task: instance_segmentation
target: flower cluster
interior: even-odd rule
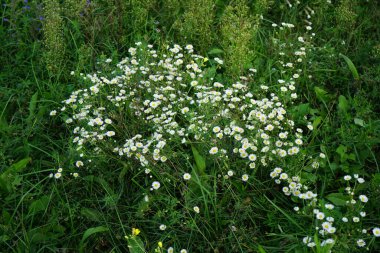
[[[217,174],[225,179],[235,178],[247,185],[258,167],[275,167],[269,174],[276,184],[282,185],[282,193],[305,204],[304,208],[294,207],[295,211],[309,215],[316,229],[316,235],[323,239],[319,242],[314,241],[315,237],[310,235],[303,238],[303,242],[309,247],[323,246],[330,247],[338,243],[337,234],[352,234],[352,224],[362,224],[362,220],[366,215],[363,208],[369,197],[363,194],[357,194],[359,190],[355,186],[365,182],[364,178],[354,175],[345,175],[342,181],[348,185],[340,196],[345,202],[327,199],[318,196],[310,182],[300,176],[303,174],[286,168],[287,161],[299,156],[304,159],[301,152],[307,135],[314,127],[307,117],[303,117],[304,124],[297,124],[289,111],[290,105],[294,104],[298,97],[296,90],[297,80],[302,74],[302,68],[313,36],[311,22],[307,21],[305,36],[297,38],[296,51],[293,44],[275,42],[280,51],[280,73],[282,77],[269,84],[252,82],[256,77],[257,70],[252,68],[247,76],[243,76],[237,81],[230,83],[218,78],[214,73],[225,63],[219,58],[210,59],[194,53],[193,45],[183,47],[179,45],[167,46],[165,51],[157,51],[153,45],[148,45],[138,42],[135,47],[129,48],[129,56],[116,64],[116,69],[110,73],[99,72],[85,76],[81,74],[88,86],[73,92],[68,99],[63,101],[64,106],[60,110],[67,124],[72,126],[74,136],[73,141],[79,154],[75,165],[77,169],[72,175],[77,178],[91,161],[92,157],[103,155],[135,165],[134,177],[145,177],[146,186],[151,192],[161,191],[165,182],[159,176],[162,171],[175,176],[185,184],[194,179],[191,169],[175,166],[178,162],[177,149],[189,150],[196,144],[202,148],[201,153],[207,155],[208,159],[222,163],[231,160],[238,161],[240,166],[232,169],[221,166]],[[380,228],[361,228],[355,235],[355,243],[357,247],[364,247],[370,230],[375,237],[380,237]],[[316,170],[327,156],[322,152],[318,158],[312,159],[308,166]],[[288,23],[272,24],[285,34],[296,26]],[[61,178],[64,169],[60,168],[52,177]],[[192,208],[196,215],[202,213],[197,205]],[[162,231],[166,230],[168,225],[162,224],[157,227]],[[109,66],[114,63],[109,59],[103,63]],[[56,116],[58,111],[53,110],[49,115]],[[175,250],[170,247],[167,252]],[[149,201],[147,194],[145,200]]]
[[[320,245],[324,246],[337,243],[331,236],[334,234],[342,235],[348,235],[354,239],[353,246],[362,247],[366,246],[366,239],[372,237],[380,237],[380,230],[378,227],[364,228],[362,221],[367,215],[364,209],[365,204],[369,201],[368,196],[361,194],[356,197],[357,193],[360,188],[358,185],[362,184],[366,181],[358,175],[354,173],[354,178],[350,175],[344,175],[342,182],[348,182],[348,185],[345,189],[345,194],[341,193],[336,194],[331,200],[337,203],[337,206],[322,199],[315,199],[315,202],[313,203],[314,209],[312,209],[316,226],[316,230],[323,239]],[[309,247],[313,247],[317,245],[309,235],[303,239],[303,242]],[[350,183],[353,183],[355,186],[351,188]]]
[[[294,121],[289,117],[283,100],[295,98],[295,81],[277,80],[284,88],[280,95],[270,92],[270,88],[264,84],[252,89],[247,78],[243,77],[237,82],[230,85],[215,81],[213,77],[208,77],[202,68],[209,59],[193,53],[193,48],[190,44],[183,48],[178,45],[167,47],[167,52],[160,54],[150,45],[145,46],[141,43],[136,43],[136,48],[129,48],[130,56],[117,64],[117,71],[112,72],[111,77],[102,76],[98,73],[83,77],[91,82],[90,87],[74,91],[69,98],[63,101],[64,105],[61,109],[67,116],[65,120],[67,124],[73,125],[74,142],[77,146],[77,150],[82,152],[91,150],[94,154],[111,151],[121,158],[136,160],[148,174],[157,164],[168,162],[173,154],[172,147],[180,143],[186,145],[198,142],[209,144],[209,154],[216,159],[227,159],[233,156],[245,161],[247,166],[237,173],[242,175],[242,181],[247,181],[253,169],[258,165],[267,166],[269,161],[281,159],[298,154],[303,143],[303,129],[295,127]],[[134,118],[139,120],[142,131],[131,136],[126,135],[126,121]],[[224,62],[216,57],[210,64],[220,65]],[[190,174],[184,174],[183,179],[190,180]],[[251,69],[250,77],[254,75],[256,69]],[[52,111],[50,115],[55,116],[57,111]],[[130,118],[125,120],[126,113]],[[312,130],[310,122],[308,126]],[[125,138],[125,142],[119,142]]]

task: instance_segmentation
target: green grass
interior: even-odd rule
[[[328,252],[328,248],[317,244],[328,237],[336,240],[331,252],[380,251],[379,239],[372,236],[372,229],[380,226],[380,189],[380,105],[378,97],[380,93],[380,4],[375,0],[308,1],[259,0],[177,1],[170,0],[88,1],[76,0],[66,1],[40,0],[34,1],[9,0],[2,1],[0,17],[0,252],[145,252],[166,252],[170,246],[177,252],[184,248],[191,252]],[[193,44],[195,53],[209,58],[197,60],[205,74],[197,80],[206,83],[221,82],[228,88],[243,76],[248,76],[247,86],[257,101],[268,93],[259,87],[265,85],[281,99],[287,112],[286,116],[304,131],[300,154],[282,159],[267,160],[267,167],[258,159],[255,169],[249,169],[247,162],[231,151],[237,143],[232,139],[219,140],[204,132],[199,140],[192,132],[183,145],[180,136],[174,136],[162,150],[168,158],[167,162],[152,164],[150,175],[146,174],[137,160],[122,158],[111,151],[115,144],[108,140],[99,145],[102,152],[96,153],[92,145],[83,145],[84,158],[80,158],[72,127],[64,122],[76,109],[60,112],[61,104],[76,90],[92,87],[92,83],[80,76],[100,71],[99,76],[113,77],[116,63],[129,55],[128,50],[140,40],[143,47],[150,43],[161,58],[163,53],[170,54],[165,46]],[[116,92],[115,88],[104,88],[91,103],[107,108],[107,116],[117,123],[112,125],[117,145],[121,146],[128,139],[140,133],[145,138],[157,130],[127,107],[115,107],[105,97]],[[275,167],[282,167],[289,175],[302,177],[301,183],[317,194],[319,199],[314,206],[305,200],[283,195],[283,184],[276,184],[269,175]],[[231,117],[215,117],[218,108],[206,103],[198,112],[206,116],[200,126],[228,126],[232,120],[243,124],[242,115],[237,109]],[[318,236],[315,227],[320,225],[313,214],[314,207],[334,218],[337,230],[331,237]],[[344,192],[348,184],[342,177],[355,174],[365,179],[363,184],[351,184],[358,202],[358,195],[365,194],[370,200],[364,204],[346,205],[353,198]],[[288,93],[282,93],[279,79],[289,81],[292,77],[295,81],[296,101]],[[214,146],[228,150],[229,158],[217,158],[208,152]],[[367,213],[358,223],[342,223],[341,218],[359,216],[360,210]],[[138,82],[145,77],[138,75],[128,84],[127,89],[139,88]],[[192,119],[176,115],[177,122],[182,126],[188,126]],[[304,46],[307,53],[302,62],[297,62],[300,44]],[[317,245],[310,249],[301,240],[308,235]],[[147,90],[140,90],[136,98],[151,99]],[[63,168],[62,178],[50,178],[49,174],[57,172],[58,168]],[[160,181],[161,187],[156,191],[149,191],[153,181]],[[281,22],[295,24],[294,28],[279,29]],[[143,51],[137,51],[142,62],[150,57]],[[74,163],[83,159],[85,165],[77,170]],[[366,247],[359,248],[357,239],[365,239]],[[334,203],[334,210],[326,210],[324,203]],[[182,177],[184,173],[191,173],[191,180],[185,181]],[[246,172],[250,179],[244,184],[241,179]],[[195,88],[189,88],[186,94],[193,97]],[[216,64],[215,57],[223,59],[223,65]],[[235,174],[227,179],[223,177],[231,170]],[[308,121],[314,127],[313,131],[307,131]],[[311,21],[312,31],[304,30]],[[55,117],[49,115],[52,110],[58,111]],[[161,224],[167,225],[164,231],[158,229]],[[76,179],[69,173],[80,172]],[[258,71],[249,77],[252,67]],[[318,156],[321,152],[327,156],[324,160]],[[200,208],[199,214],[194,211],[194,205]],[[304,37],[306,43],[299,42],[299,37]],[[286,63],[293,63],[296,67],[287,67]],[[140,233],[132,232],[133,227],[139,229]],[[265,127],[257,121],[256,127]]]

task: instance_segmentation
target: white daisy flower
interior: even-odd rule
[[[191,175],[189,173],[185,173],[183,176],[183,179],[186,180],[190,180],[191,179]]]
[[[376,227],[374,228],[373,228],[372,232],[375,237],[380,237],[380,228]]]
[[[154,190],[158,190],[160,187],[160,182],[156,181],[155,180],[152,184],[152,187]]]
[[[218,152],[218,148],[216,147],[212,147],[209,152],[209,153],[213,155],[217,153]]]

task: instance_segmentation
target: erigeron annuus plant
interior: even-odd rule
[[[84,78],[91,82],[91,87],[74,91],[68,100],[64,101],[65,106],[60,110],[69,113],[65,123],[75,124],[73,132],[75,136],[74,141],[78,146],[77,150],[83,152],[90,148],[97,153],[115,153],[120,157],[139,161],[142,168],[150,169],[160,163],[165,162],[173,156],[172,147],[179,144],[190,145],[195,142],[201,142],[208,146],[210,154],[219,159],[226,159],[230,156],[237,156],[246,161],[248,169],[243,168],[239,174],[251,174],[257,163],[266,166],[268,161],[298,154],[302,143],[302,128],[295,129],[294,122],[288,117],[285,105],[281,102],[280,97],[270,91],[268,86],[262,85],[256,90],[250,88],[246,77],[231,85],[220,83],[207,76],[202,67],[208,60],[204,57],[194,54],[192,46],[188,45],[183,49],[177,45],[167,49],[166,53],[159,55],[151,45],[145,46],[137,42],[137,48],[129,48],[131,56],[117,64],[117,70],[112,72],[110,77],[94,75],[88,75]],[[127,129],[126,123],[132,118],[138,119],[142,131],[128,136],[125,131]],[[212,60],[214,65],[222,62]],[[81,160],[77,166],[83,166]],[[281,93],[281,97],[288,96]]]
[[[290,175],[286,168],[275,167],[270,174],[277,184],[281,184],[283,193],[288,196],[292,197],[296,203],[302,203],[303,207],[295,206],[294,211],[298,213],[306,214],[312,217],[312,223],[311,227],[315,226],[315,233],[303,238],[303,243],[311,248],[315,248],[317,252],[329,252],[334,247],[341,250],[353,247],[359,250],[367,246],[372,243],[375,237],[379,237],[379,229],[376,227],[364,227],[362,220],[367,215],[364,208],[368,200],[368,196],[361,194],[357,197],[360,187],[357,185],[365,183],[365,180],[357,174],[352,176],[347,175],[342,179],[349,184],[345,189],[345,194],[341,193],[332,193],[327,196],[318,196],[313,187],[309,191],[310,183],[301,177],[302,171],[300,170],[294,174],[294,169]],[[283,43],[280,39],[273,42],[278,46],[280,58],[279,62],[280,64],[281,73],[289,78],[290,82],[295,82],[303,73],[305,69],[305,57],[309,51],[313,50],[312,41],[315,35],[310,19],[314,12],[309,6],[304,10],[306,15],[305,24],[305,35],[298,37],[296,42]],[[307,164],[315,170],[319,168],[320,164],[325,163],[326,155],[321,152],[319,156],[314,158],[310,156],[310,160]],[[274,24],[272,26],[280,29],[282,34],[287,34],[287,28],[292,29],[296,26],[292,24],[286,23],[281,23],[280,25]],[[280,91],[286,91],[287,87],[281,86]],[[313,125],[308,125],[312,131]],[[292,94],[293,99],[298,95]],[[349,186],[353,181],[354,187]],[[310,74],[307,78],[313,78]],[[294,51],[294,47],[299,48]]]
[[[139,177],[147,182],[145,186],[148,191],[160,191],[165,183],[159,176],[163,171],[185,181],[190,181],[193,171],[187,160],[192,159],[191,148],[196,148],[209,159],[221,164],[234,160],[238,161],[239,167],[231,168],[220,166],[218,173],[230,178],[238,180],[243,184],[249,183],[257,168],[298,154],[304,142],[303,133],[307,128],[297,128],[287,111],[287,103],[293,99],[289,91],[283,91],[278,96],[268,84],[257,85],[250,82],[256,73],[256,69],[251,69],[249,75],[232,84],[224,83],[215,79],[205,66],[212,66],[217,69],[224,62],[219,59],[209,59],[195,54],[192,45],[167,47],[163,52],[156,51],[152,45],[137,43],[135,47],[129,49],[130,56],[118,63],[113,71],[82,76],[87,87],[75,91],[63,102],[64,106],[60,109],[65,121],[72,129],[74,135],[73,142],[79,154],[75,163],[76,170],[71,172],[74,177],[87,175],[87,168],[92,167],[90,160],[96,161],[97,157],[105,156],[117,161],[124,161],[134,166],[131,177]],[[68,170],[60,168],[53,176],[59,179]],[[184,151],[185,157],[176,154],[179,149]],[[199,213],[200,209],[196,206],[194,212]],[[104,64],[111,64],[111,60],[107,60]],[[58,112],[54,111],[50,115],[54,115]]]
[[[341,209],[316,194],[315,186],[302,177],[302,168],[292,169],[287,168],[288,161],[301,154],[302,147],[307,140],[303,134],[314,129],[312,124],[304,117],[305,124],[297,126],[288,110],[297,98],[297,80],[303,72],[300,66],[304,63],[308,50],[308,44],[314,35],[306,33],[304,37],[298,37],[296,44],[278,44],[283,50],[291,50],[294,45],[299,47],[289,55],[281,51],[279,56],[284,58],[279,61],[282,77],[273,84],[259,84],[252,81],[257,74],[255,69],[251,69],[247,77],[241,77],[239,81],[228,83],[218,80],[210,69],[219,69],[223,61],[217,58],[211,59],[195,54],[192,45],[167,47],[162,51],[156,51],[153,46],[139,43],[129,49],[129,56],[113,67],[110,59],[104,63],[112,71],[83,76],[86,83],[85,88],[74,91],[64,104],[61,110],[67,124],[72,126],[74,137],[73,141],[79,154],[75,166],[74,177],[85,175],[89,160],[94,160],[98,156],[107,156],[116,161],[122,161],[133,165],[130,177],[141,178],[147,190],[160,192],[165,184],[159,176],[163,172],[173,175],[178,180],[191,181],[193,172],[188,160],[192,159],[191,150],[196,147],[208,159],[220,164],[229,163],[232,159],[239,165],[232,168],[218,166],[218,174],[223,175],[225,179],[234,178],[244,184],[250,183],[258,167],[268,167],[268,173],[278,184],[282,184],[282,191],[304,207],[295,207],[295,212],[301,212],[312,217],[311,226],[318,228],[314,234],[305,236],[302,241],[309,247],[329,249],[336,244],[340,244],[340,237],[344,238],[343,244],[356,226],[345,228],[341,223],[351,218],[355,226],[365,215],[362,206],[346,208],[345,216],[341,218]],[[321,153],[319,158],[312,158],[306,163],[316,170],[326,155]],[[365,246],[367,237],[363,236],[354,238],[357,247]],[[278,26],[285,32],[295,26],[291,24],[283,23]],[[348,204],[364,203],[367,197],[360,194],[359,199]],[[60,168],[54,175],[58,179],[66,171]],[[373,234],[378,237],[379,229],[372,227]],[[167,225],[163,224],[158,228],[162,231],[167,230]],[[194,205],[194,212],[199,214],[201,209]],[[178,150],[184,151],[184,155],[178,156]],[[313,29],[308,23],[306,31]],[[305,160],[303,153],[298,159]]]

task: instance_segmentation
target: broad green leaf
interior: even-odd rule
[[[302,174],[302,178],[304,178],[308,180],[310,182],[315,183],[317,179],[317,176],[313,173],[309,173],[305,172],[303,173]]]
[[[4,209],[2,212],[2,217],[1,217],[2,219],[0,220],[2,224],[8,225],[11,224],[12,220],[12,218],[9,212]]]
[[[52,238],[54,238],[51,233],[47,233],[42,229],[38,229],[34,230],[35,229],[28,231],[28,236],[31,243],[36,243],[34,244],[41,243],[45,243],[49,241],[51,241]]]
[[[346,56],[342,54],[339,55],[344,59],[348,66],[355,80],[359,80],[359,75],[357,70],[353,62]]]
[[[204,73],[204,77],[207,78],[214,78],[216,74],[216,67],[210,67],[212,68],[208,68],[206,72]]]
[[[338,103],[338,107],[339,111],[343,112],[344,114],[347,113],[348,109],[349,109],[349,105],[348,101],[345,96],[341,95],[340,94],[338,101],[339,101]]]
[[[50,197],[46,195],[45,195],[40,198],[32,202],[29,207],[29,210],[28,214],[30,215],[34,215],[39,212],[44,211],[47,209],[50,201]]]
[[[193,145],[191,146],[194,157],[196,164],[196,166],[200,175],[203,175],[205,173],[206,163],[204,157],[202,157],[196,148]]]
[[[35,110],[37,105],[38,93],[37,91],[32,97],[30,102],[29,105],[29,114],[27,119],[26,120],[28,125],[31,125],[31,122],[35,115]]]
[[[293,113],[293,114],[297,119],[301,119],[306,115],[309,113],[310,107],[309,103],[304,103],[306,104],[300,104],[296,106],[294,106]]]
[[[326,200],[327,199],[335,205],[338,206],[344,206],[346,205],[346,201],[348,201],[348,197],[344,195],[341,193],[332,193],[327,196],[326,195]]]
[[[350,155],[349,153],[347,157],[350,161],[351,160],[355,161],[356,159],[356,155],[354,153],[350,153]]]
[[[319,116],[315,118],[312,125],[313,125],[313,128],[314,130],[317,129],[317,128],[320,124],[322,121],[322,117]],[[316,135],[316,132],[315,133]]]
[[[0,178],[0,189],[5,192],[7,193],[11,192],[11,190],[12,188],[10,183],[6,180],[2,179],[1,175]]]
[[[345,160],[347,149],[347,147],[343,145],[340,145],[336,150],[336,151],[340,156],[341,159],[343,160],[343,159]]]
[[[266,253],[266,252],[262,246],[260,245],[258,245],[258,249],[259,253]]]
[[[92,235],[98,233],[106,232],[110,230],[106,227],[102,226],[97,226],[99,227],[95,227],[87,229],[83,235],[83,236],[80,242],[80,252],[84,252],[83,251],[85,244],[86,239]]]
[[[307,114],[308,114],[310,107],[309,103],[304,103],[306,104],[301,104],[297,106],[299,114],[303,117],[304,116]]]
[[[1,235],[0,238],[0,243],[6,242],[7,241],[11,239],[8,235]]]
[[[31,160],[31,158],[29,157],[27,157],[13,164],[0,175],[1,177],[5,177],[9,175],[9,174],[13,174],[21,172]]]
[[[144,245],[142,241],[139,237],[135,236],[131,235],[133,236],[130,236],[126,237],[128,243],[128,247],[130,251],[130,253],[145,253],[146,251],[144,247]]]
[[[27,158],[23,159],[13,164],[8,168],[1,174],[0,175],[0,189],[6,192],[11,192],[13,187],[12,186],[14,182],[16,174],[22,171],[27,165],[31,160],[30,156]]]
[[[9,113],[9,105],[11,101],[13,96],[9,96],[9,97],[6,103],[1,105],[2,109],[0,111],[0,131],[7,132],[9,129],[8,123],[6,119]]]
[[[101,215],[97,210],[88,208],[82,208],[81,211],[81,215],[89,219],[89,220],[96,221],[100,221],[101,219]]]
[[[329,97],[328,96],[328,92],[319,87],[315,86],[317,87],[314,87],[314,90],[316,94],[317,98],[323,102],[324,102],[328,101]]]
[[[316,245],[316,250],[318,253],[322,253],[321,250],[320,242],[318,236],[318,235],[316,232],[313,237],[314,241]]]
[[[7,132],[9,127],[8,124],[8,123],[5,117],[0,117],[0,132]]]
[[[222,49],[216,48],[211,49],[208,53],[210,55],[224,54],[223,53],[224,51]]]
[[[123,165],[123,167],[119,175],[119,178],[118,179],[121,184],[124,180],[126,173],[130,170],[130,166],[126,163],[122,161],[120,161]]]
[[[364,120],[357,118],[355,118],[354,121],[355,124],[360,126],[364,127],[364,123],[365,125]]]

